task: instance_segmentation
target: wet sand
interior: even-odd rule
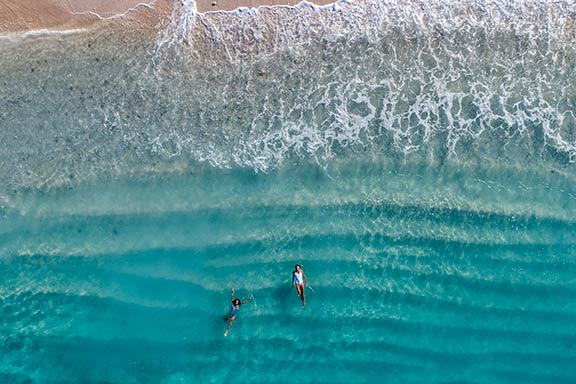
[[[163,11],[167,8],[171,8],[175,0],[0,0],[0,33],[16,33],[37,30],[63,30],[87,28],[103,20],[108,20],[134,12],[138,13],[147,10]],[[198,12],[229,11],[242,7],[253,8],[260,6],[285,5],[294,5],[300,2],[299,0],[196,0]],[[333,3],[333,0],[315,0],[314,4],[323,5]]]
[[[199,12],[206,12],[223,10],[230,11],[240,7],[255,8],[259,6],[288,5],[295,5],[303,1],[301,0],[197,0],[197,8]],[[327,5],[335,2],[335,0],[309,0],[307,1],[319,5]]]

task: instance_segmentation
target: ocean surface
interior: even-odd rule
[[[144,22],[127,17],[91,31],[41,32],[0,37],[0,383],[576,383],[576,5],[575,1],[478,1],[357,0],[320,8],[310,5],[197,15],[193,1],[176,1],[169,13],[147,8]],[[308,278],[307,306],[303,309],[290,280],[295,263],[301,264]],[[232,287],[240,298],[254,297],[241,308],[227,338],[223,336]]]

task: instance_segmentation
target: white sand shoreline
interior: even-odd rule
[[[0,0],[0,36],[4,37],[53,33],[76,33],[92,27],[103,21],[111,21],[129,16],[139,17],[138,13],[147,11],[162,12],[171,12],[174,2],[183,0],[151,0],[147,1],[139,0]],[[315,0],[314,2],[298,0],[196,0],[196,11],[201,14],[213,14],[233,12],[244,12],[258,7],[295,6],[302,3],[311,7],[317,8],[334,5],[339,0]]]

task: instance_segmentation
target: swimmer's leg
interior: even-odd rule
[[[224,334],[225,338],[227,336],[230,329],[232,325],[235,320],[235,316],[232,316],[229,320],[229,322],[226,330]]]
[[[303,284],[301,285],[297,285],[297,291],[299,296],[302,301],[302,305],[304,308],[305,304],[304,288]]]

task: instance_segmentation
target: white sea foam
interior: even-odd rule
[[[179,0],[174,2],[174,6],[170,24],[166,30],[164,30],[156,42],[157,48],[161,48],[166,45],[166,46],[170,47],[177,43],[181,43],[188,40],[188,36],[192,33],[196,18],[198,14],[195,0]]]
[[[93,16],[101,20],[109,20],[126,17],[128,14],[142,8],[153,9],[155,5],[157,0],[151,0],[147,2],[142,2],[137,4],[123,12],[118,13],[116,12],[97,12],[92,10],[82,11],[75,11],[71,13],[74,15],[88,15]]]
[[[175,48],[183,58],[177,65],[192,66],[202,62],[199,55],[214,55],[213,67],[226,63],[265,75],[274,60],[287,60],[285,68],[278,68],[274,82],[285,89],[292,86],[289,81],[277,80],[283,69],[295,76],[315,73],[306,87],[299,85],[298,92],[275,101],[264,87],[261,95],[255,94],[262,104],[241,122],[250,126],[248,135],[243,135],[244,128],[237,127],[242,138],[205,143],[198,147],[192,131],[182,131],[179,150],[190,152],[196,158],[216,166],[230,167],[234,164],[264,170],[282,163],[289,156],[313,157],[321,164],[335,156],[335,149],[352,145],[371,146],[382,136],[390,136],[397,151],[406,155],[425,149],[457,159],[465,147],[498,138],[505,147],[523,140],[532,141],[538,130],[543,131],[543,142],[539,144],[541,152],[547,147],[564,154],[571,163],[576,156],[576,143],[570,132],[575,122],[573,110],[560,106],[574,90],[566,80],[574,63],[566,63],[565,52],[575,51],[570,39],[575,34],[571,19],[575,6],[569,2],[524,1],[516,3],[463,1],[450,4],[439,1],[425,3],[404,0],[383,2],[379,1],[340,2],[330,7],[313,7],[303,4],[294,7],[266,8],[244,12],[199,14],[194,10],[188,13],[184,7],[177,10],[168,34],[173,37],[172,46],[184,40],[189,44]],[[323,69],[335,68],[331,74],[302,65],[323,55],[331,56],[332,63],[315,63]],[[175,135],[160,133],[153,143],[171,142]],[[549,76],[544,67],[558,65],[557,78]],[[358,115],[351,103],[367,111]],[[221,73],[230,82],[235,82],[234,75]],[[327,106],[321,118],[318,106]],[[559,86],[560,90],[555,94],[550,90]],[[214,108],[226,107],[214,102]],[[365,57],[357,64],[355,57]],[[247,77],[247,84],[257,79]],[[442,139],[440,146],[431,143]],[[225,138],[232,133],[222,132]],[[391,51],[382,53],[381,47]],[[160,46],[167,40],[163,36]],[[207,98],[214,100],[208,91]]]
[[[418,2],[410,0],[337,2],[335,6],[313,7],[306,5],[261,8],[245,11],[200,14],[192,0],[176,1],[172,15],[153,43],[140,41],[128,48],[78,34],[66,41],[78,41],[62,60],[56,38],[16,43],[2,49],[22,48],[17,70],[0,74],[4,107],[1,112],[3,160],[2,178],[6,183],[50,187],[103,177],[132,176],[186,171],[204,163],[217,168],[247,167],[259,172],[295,162],[313,162],[325,167],[338,158],[373,156],[394,161],[413,160],[434,165],[450,161],[463,164],[504,161],[510,165],[542,160],[557,168],[576,162],[574,95],[575,46],[575,3],[530,1],[507,3],[494,1]],[[16,64],[7,58],[5,69]],[[54,54],[43,56],[43,50]]]

